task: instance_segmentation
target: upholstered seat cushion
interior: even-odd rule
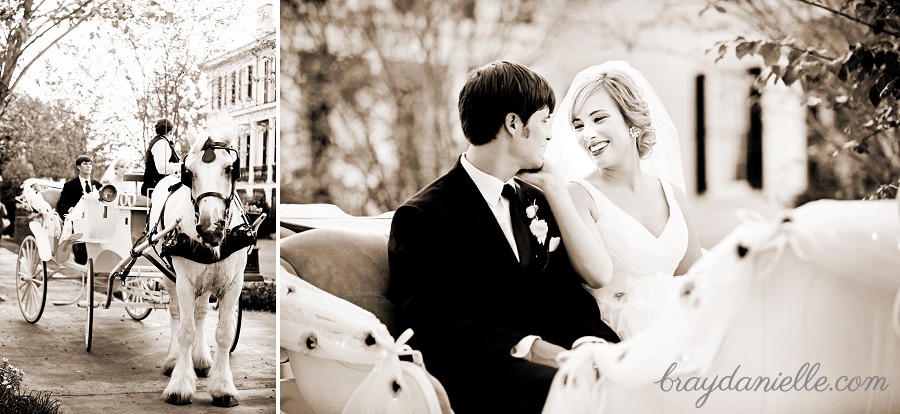
[[[292,271],[300,277],[318,287],[365,309],[372,313],[384,323],[395,338],[398,334],[394,318],[395,312],[393,304],[386,298],[389,276],[387,253],[388,238],[380,234],[357,232],[345,230],[320,228],[308,230],[282,238],[280,248],[282,264],[287,270]]]
[[[38,193],[47,201],[51,208],[55,210],[61,195],[61,189],[53,188],[46,188]]]

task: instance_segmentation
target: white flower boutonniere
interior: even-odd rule
[[[533,219],[529,227],[529,228],[533,235],[537,238],[538,242],[542,245],[545,243],[548,231],[548,226],[545,220],[537,219]]]
[[[538,207],[535,202],[532,205],[526,208],[526,216],[531,219],[535,218],[537,213]]]
[[[526,208],[526,216],[532,220],[529,226],[531,232],[536,238],[539,243],[544,246],[549,228],[546,221],[537,217],[538,206],[533,201],[533,204]]]

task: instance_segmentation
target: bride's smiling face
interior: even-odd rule
[[[591,157],[597,166],[601,168],[617,164],[626,157],[636,153],[634,139],[630,137],[626,123],[616,103],[604,89],[600,88],[587,97],[581,105],[577,107],[573,115],[572,126],[575,131],[575,136],[581,146]]]

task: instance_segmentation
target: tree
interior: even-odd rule
[[[39,1],[36,5],[33,0],[4,1],[0,6],[0,60],[0,119],[2,117],[15,89],[22,77],[44,54],[48,50],[86,21],[93,18],[104,18],[115,19],[121,17],[118,13],[122,3],[109,0],[66,0],[55,2],[47,2]]]
[[[782,82],[786,85],[799,85],[807,95],[809,106],[811,177],[810,191],[799,199],[799,203],[822,197],[845,199],[892,197],[897,191],[900,174],[900,121],[897,111],[900,94],[900,50],[900,5],[891,0],[825,0],[731,1],[710,1],[709,7],[721,12],[738,14],[755,25],[762,38],[739,38],[718,43],[713,50],[720,59],[733,50],[737,58],[756,57],[766,69],[760,75],[759,82]]]
[[[110,146],[109,151],[116,151],[112,146],[130,148],[139,153],[144,152],[154,134],[153,128],[157,119],[168,118],[176,127],[175,136],[179,137],[202,120],[203,109],[206,104],[202,92],[200,65],[214,55],[224,52],[226,46],[217,41],[224,36],[223,29],[232,25],[241,9],[238,0],[196,3],[195,2],[160,1],[130,3],[122,8],[123,20],[103,21],[85,25],[83,36],[60,43],[63,58],[70,62],[79,62],[75,68],[48,67],[47,71],[52,82],[43,81],[46,87],[70,100],[82,102],[84,108],[88,109],[98,136],[103,137],[97,144]],[[186,140],[177,139],[180,145]]]
[[[282,157],[282,202],[336,203],[350,213],[369,214],[391,210],[448,168],[465,144],[458,127],[454,85],[475,67],[502,56],[517,56],[526,65],[535,52],[551,41],[562,26],[560,22],[566,4],[539,0],[505,0],[500,2],[469,0],[438,2],[398,0],[387,2],[311,1],[281,1],[282,113],[290,112],[299,120],[299,127],[283,134],[283,153],[300,154],[295,157]]]
[[[6,111],[13,121],[0,124],[0,164],[2,164],[2,195],[11,196],[19,193],[22,182],[28,178],[69,179],[75,175],[74,161],[77,156],[86,152],[90,128],[90,123],[87,118],[78,114],[63,102],[46,102],[26,96],[20,96],[13,100]],[[97,159],[100,164],[104,161]]]

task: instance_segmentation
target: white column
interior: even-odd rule
[[[763,151],[763,190],[768,197],[784,206],[792,205],[793,199],[805,190],[808,184],[807,169],[807,140],[806,107],[802,100],[802,92],[797,88],[789,88],[779,83],[765,88],[762,95]]]

